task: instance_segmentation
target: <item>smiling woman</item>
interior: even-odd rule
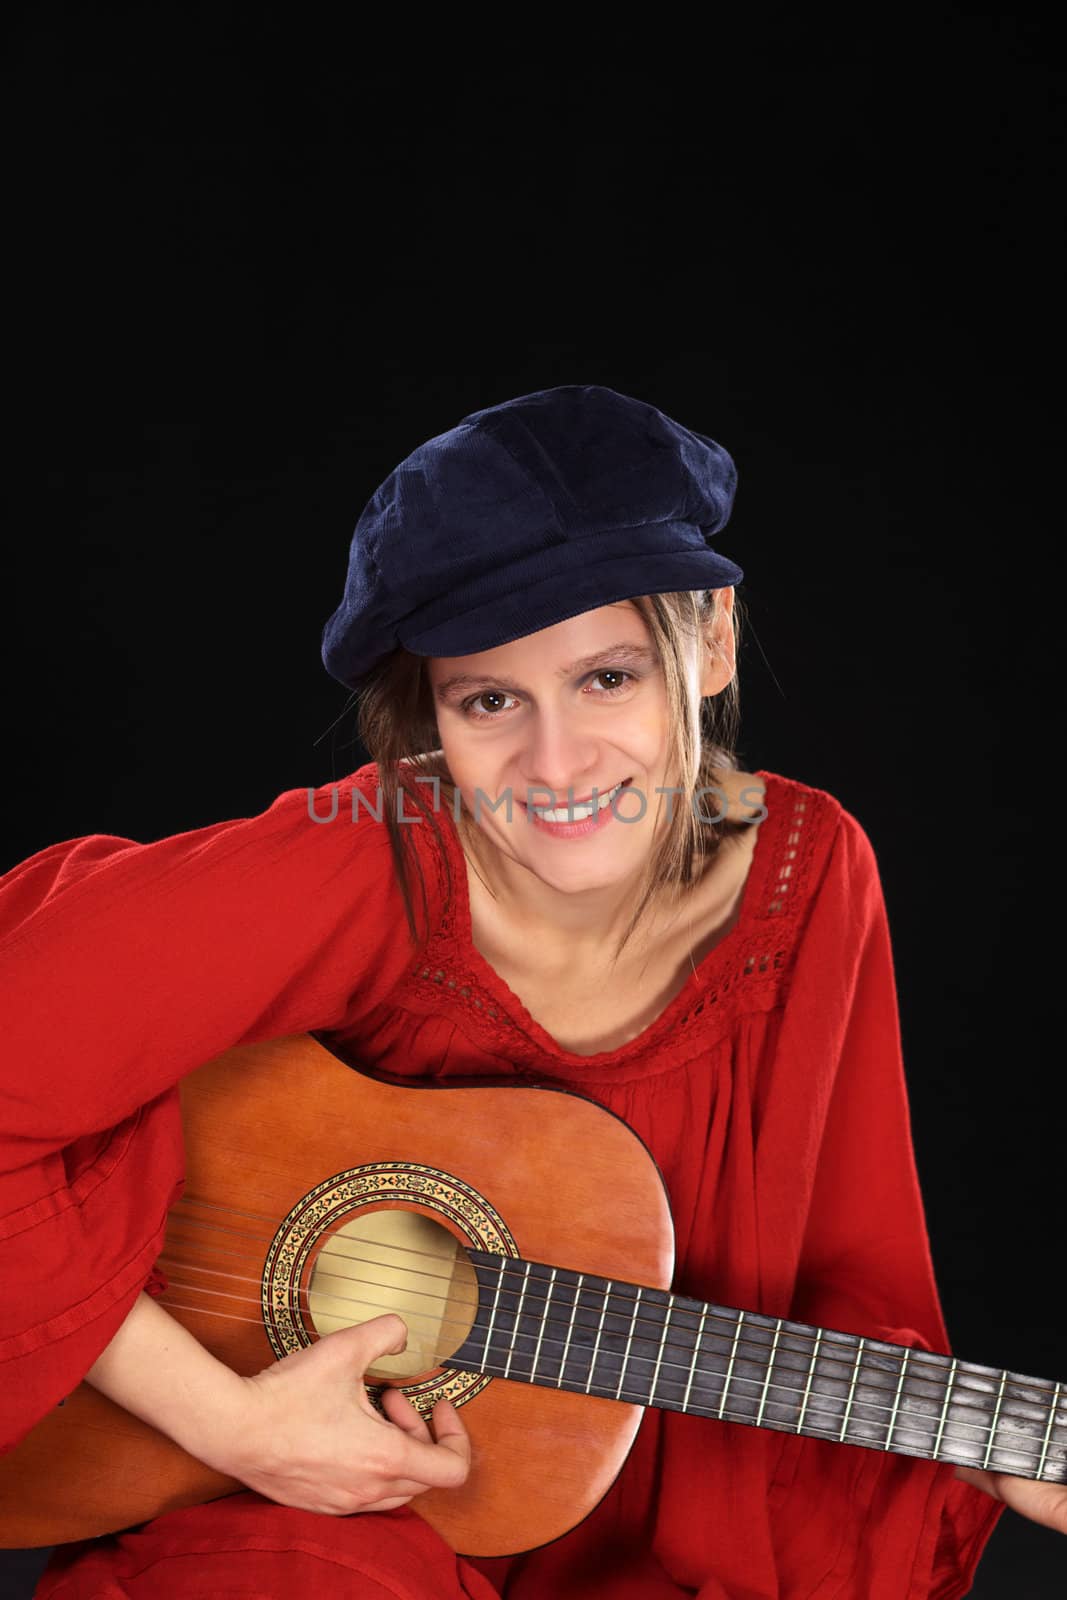
[[[872,1600],[951,1600],[966,1593],[1003,1503],[1067,1532],[1067,1416],[1051,1383],[1023,1392],[994,1372],[995,1410],[981,1409],[989,1371],[949,1359],[910,1135],[891,945],[878,864],[863,826],[825,789],[739,760],[737,669],[741,569],[711,548],[731,509],[736,472],[724,448],[644,402],[597,385],[563,385],[491,406],[417,448],[369,499],[352,538],[344,599],[323,630],[323,662],[355,695],[369,762],[325,791],[286,790],[263,812],[143,844],[102,834],[52,845],[0,879],[0,972],[8,999],[0,1223],[5,1278],[24,1290],[0,1315],[0,1447],[35,1450],[65,1397],[94,1390],[148,1425],[154,1459],[196,1458],[216,1499],[92,1524],[102,1535],[58,1550],[37,1591],[43,1597],[302,1592],[425,1600],[606,1600],[847,1595]],[[336,1057],[406,1098],[479,1080],[509,1100],[506,1134],[486,1115],[463,1132],[496,1165],[481,1187],[404,1143],[407,1112],[364,1119],[359,1157],[349,1154],[349,1121],[331,1118],[331,1161],[296,1181],[310,1113],[298,1086],[273,1092],[284,1131],[285,1215],[265,1214],[262,1186],[244,1208],[250,1264],[234,1273],[230,1235],[208,1265],[214,1318],[253,1324],[263,1365],[228,1365],[187,1326],[189,1283],[160,1254],[187,1175],[178,1085],[223,1053],[310,1033]],[[297,1266],[296,1218],[313,1252],[335,1238],[337,1196],[377,1217],[404,1207],[445,1224],[467,1266],[497,1262],[480,1365],[457,1377],[441,1365],[384,1387],[376,1410],[362,1381],[407,1338],[402,1318],[353,1299],[348,1324],[319,1331]],[[484,1435],[479,1417],[512,1415],[516,1360],[555,1346],[561,1348],[541,1493],[595,1509],[562,1537],[533,1550],[505,1517],[469,1555],[447,1544],[432,1510],[476,1473],[505,1474],[532,1436],[509,1424]],[[622,1232],[621,1259],[642,1258],[655,1215],[673,1220],[659,1288],[621,1274],[634,1297],[621,1327],[608,1291],[580,1306],[590,1217],[566,1204],[558,1255],[526,1254],[522,1292],[504,1291],[502,1256],[529,1238],[503,1196],[517,1186],[547,1210],[568,1169],[588,1169],[599,1207]],[[583,1138],[535,1158],[546,1093],[571,1107],[592,1099],[648,1148],[663,1182],[640,1207],[623,1198],[614,1161]],[[653,1397],[618,1476],[584,1465],[597,1416]],[[522,1318],[540,1263],[545,1294],[535,1350]],[[662,1339],[653,1359],[638,1315],[647,1286]],[[557,1274],[573,1292],[569,1320],[548,1319]],[[651,1390],[623,1394],[628,1367],[653,1360]],[[586,1360],[584,1393],[565,1393],[568,1350]],[[346,820],[377,790],[385,823]],[[695,1302],[684,1363],[669,1335]],[[716,1321],[736,1307],[721,1368]],[[809,1333],[799,1378],[789,1323]],[[104,1455],[92,1472],[93,1494],[115,1465]],[[774,1343],[741,1339],[746,1316]],[[283,1309],[291,1344],[269,1340]],[[617,1389],[593,1382],[614,1361]]]
[[[359,732],[382,774],[383,808],[411,928],[415,928],[411,883],[419,868],[408,830],[397,821],[396,791],[402,764],[408,765],[457,818],[480,881],[495,899],[508,903],[528,934],[551,933],[562,967],[584,952],[620,955],[652,908],[680,904],[709,871],[723,840],[749,831],[746,820],[723,810],[715,798],[716,782],[738,765],[732,747],[740,719],[735,665],[743,611],[731,588],[640,596],[582,613],[505,646],[463,657],[420,657],[397,651],[369,673],[359,697]],[[596,790],[606,796],[619,782],[636,791],[636,800],[611,800],[596,827],[549,822],[542,831],[526,814],[527,797],[565,806]],[[597,853],[550,849],[590,834],[597,839]],[[495,699],[508,703],[490,711],[474,704]],[[622,681],[606,691],[597,682],[606,676]],[[467,819],[485,818],[484,828],[467,828]],[[710,807],[693,797],[711,793]]]
[[[442,745],[434,763],[451,808],[459,794],[474,943],[548,1032],[572,1049],[593,1053],[627,1042],[666,1007],[695,963],[729,927],[752,856],[756,830],[727,806],[722,782],[734,753],[714,739],[718,696],[736,682],[733,590],[726,590],[645,597],[600,608],[470,659],[475,672],[456,675],[457,658],[433,658],[425,665]],[[456,693],[474,683],[506,686],[476,690],[476,697],[514,702],[471,726],[469,701]],[[622,629],[630,633],[571,660],[574,651]],[[490,797],[515,796],[511,807],[479,806],[488,789]],[[763,786],[748,774],[750,811]],[[695,743],[676,737],[697,722]],[[604,799],[583,808],[575,803],[594,794]],[[710,811],[692,800],[713,793]],[[531,800],[538,792],[548,797],[542,811]],[[618,679],[606,692],[597,680]]]

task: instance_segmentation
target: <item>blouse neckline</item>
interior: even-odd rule
[[[780,811],[786,802],[778,775],[758,768],[753,775],[764,782],[763,804],[768,814],[759,822],[749,824],[759,829],[734,925],[703,957],[662,1011],[633,1038],[613,1049],[586,1054],[566,1049],[542,1026],[474,943],[466,860],[455,821],[447,807],[442,808],[445,819],[442,831],[447,843],[453,888],[451,931],[457,953],[461,956],[471,978],[540,1052],[575,1074],[623,1062],[642,1053],[680,1020],[727,966],[755,928],[766,898],[766,889],[775,850]]]

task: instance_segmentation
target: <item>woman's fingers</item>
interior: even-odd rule
[[[470,1469],[471,1449],[469,1436],[457,1412],[450,1402],[442,1399],[437,1402],[432,1413],[433,1429],[437,1441],[428,1443],[410,1433],[405,1435],[398,1464],[407,1475],[429,1487],[457,1487],[466,1481]]]
[[[467,1481],[472,1447],[464,1426],[453,1406],[439,1401],[428,1423],[398,1385],[384,1387],[379,1410],[368,1399],[364,1375],[382,1355],[403,1349],[407,1330],[401,1317],[388,1313],[369,1322],[335,1331],[246,1381],[257,1396],[257,1427],[245,1442],[236,1476],[251,1488],[283,1504],[316,1508],[342,1503],[344,1512],[393,1509],[432,1488],[454,1488]]]
[[[432,1445],[433,1437],[425,1420],[414,1404],[410,1401],[401,1388],[386,1387],[381,1394],[381,1403],[388,1420],[401,1429],[410,1437]]]
[[[436,1402],[431,1414],[433,1425],[434,1435],[438,1443],[445,1443],[448,1438],[461,1438],[467,1442],[467,1454],[469,1459],[469,1438],[457,1410],[450,1401],[443,1397]]]

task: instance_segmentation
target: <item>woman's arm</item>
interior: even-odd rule
[[[355,791],[373,796],[373,770],[336,786],[336,820],[317,824],[308,812],[329,817],[331,792],[285,791],[264,812],[144,844],[97,834],[51,846],[0,877],[0,989],[4,997],[4,1049],[0,1058],[0,1264],[17,1293],[0,1304],[0,1450],[10,1449],[79,1382],[122,1324],[160,1251],[168,1209],[181,1193],[184,1154],[177,1085],[185,1074],[232,1046],[347,1024],[382,1001],[410,963],[411,953],[385,827],[362,807],[352,822]]]
[[[429,1487],[455,1487],[466,1480],[470,1462],[469,1436],[448,1401],[439,1402],[433,1415],[436,1440],[400,1388],[385,1391],[389,1420],[383,1420],[367,1399],[362,1373],[380,1356],[403,1349],[407,1332],[401,1318],[390,1314],[333,1334],[246,1379],[222,1364],[154,1300],[142,1292],[112,1340],[87,1373],[87,1381],[117,1403],[165,1433],[201,1461],[282,1504],[337,1515],[398,1507]]]

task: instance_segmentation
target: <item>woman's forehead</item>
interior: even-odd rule
[[[474,671],[488,666],[504,669],[511,662],[542,665],[549,661],[556,667],[577,669],[586,656],[616,647],[643,646],[649,644],[649,630],[635,601],[625,600],[595,608],[495,647],[459,656],[429,658],[430,674],[436,681],[448,671]]]

